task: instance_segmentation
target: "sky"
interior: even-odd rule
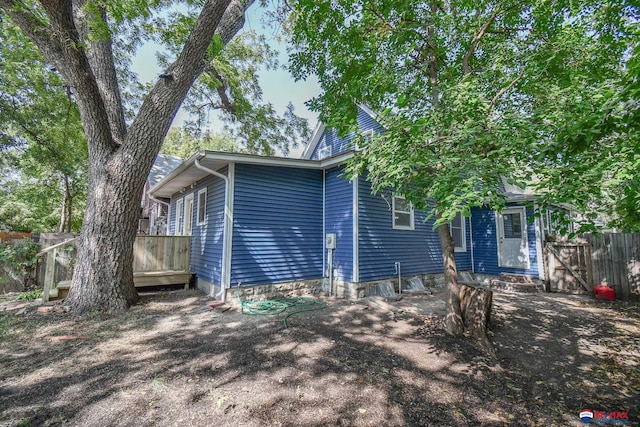
[[[288,103],[292,102],[296,114],[307,119],[311,130],[316,126],[318,115],[307,108],[304,103],[309,100],[320,92],[319,84],[314,80],[296,82],[286,70],[278,70],[263,70],[259,72],[261,86],[263,90],[263,101],[272,103],[279,113],[283,113]],[[133,61],[132,67],[143,83],[154,82],[162,72],[157,64],[156,53],[160,47],[153,44],[146,44],[139,51]],[[263,28],[261,21],[261,16],[264,10],[256,4],[248,10],[245,24],[243,30],[252,30],[265,35],[271,47],[279,52],[279,63],[286,65],[288,61],[285,44],[276,40],[277,30],[269,28]],[[181,110],[174,120],[173,126],[179,126],[188,118],[187,113]],[[222,131],[222,124],[217,120],[213,119],[210,125],[212,131]],[[302,148],[291,151],[290,156],[297,157],[301,154]]]

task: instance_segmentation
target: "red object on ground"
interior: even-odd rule
[[[597,299],[608,300],[615,300],[615,293],[614,289],[610,287],[606,284],[600,284],[596,286],[595,285],[594,290],[595,298]]]

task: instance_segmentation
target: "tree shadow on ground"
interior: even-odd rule
[[[48,327],[34,331],[27,318],[12,327],[23,333],[13,334],[0,352],[4,364],[0,372],[0,424],[47,425],[242,425],[329,426],[410,425],[423,426],[580,425],[578,414],[582,408],[627,411],[635,418],[640,409],[631,389],[605,375],[599,358],[607,351],[591,346],[622,339],[640,341],[631,318],[614,316],[614,308],[581,306],[580,301],[569,297],[494,295],[493,339],[499,358],[493,361],[469,340],[451,337],[442,332],[438,318],[427,308],[419,313],[399,303],[384,311],[361,304],[335,303],[321,311],[299,314],[289,319],[290,328],[284,328],[281,316],[260,318],[206,310],[205,297],[193,290],[170,297],[158,297],[121,315],[72,319],[62,315],[48,316]],[[41,337],[55,334],[86,338],[52,341]],[[623,334],[619,322],[629,321],[629,329]]]

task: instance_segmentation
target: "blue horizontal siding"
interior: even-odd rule
[[[220,178],[209,176],[195,183],[193,191],[174,194],[171,198],[171,213],[169,227],[171,235],[175,232],[176,213],[175,208],[177,200],[183,199],[192,193],[194,198],[194,206],[192,218],[192,233],[190,259],[190,269],[197,277],[219,286],[221,282],[222,252],[223,248],[224,219],[225,182]],[[207,189],[206,223],[202,225],[197,225],[198,193],[203,187]],[[220,173],[227,174],[227,168],[223,168]]]
[[[427,213],[423,211],[414,211],[414,230],[394,230],[392,222],[391,196],[387,194],[384,199],[381,195],[372,195],[368,181],[361,180],[359,190],[359,259],[360,281],[380,280],[395,277],[395,262],[401,262],[401,272],[403,277],[424,274],[443,273],[442,250],[437,230],[433,229],[435,218],[427,219]],[[470,242],[471,232],[469,218],[465,218],[465,230],[467,242],[467,250],[463,252],[455,252],[455,258],[458,271],[471,270],[471,247]]]
[[[395,262],[401,262],[402,276],[442,272],[442,260],[439,240],[437,232],[433,230],[433,218],[425,222],[426,214],[418,211],[414,212],[415,230],[393,230],[391,201],[387,195],[388,202],[380,195],[372,195],[369,183],[361,178],[359,186],[359,267],[361,281],[370,281],[390,278],[395,276]]]
[[[325,181],[325,233],[336,233],[336,248],[334,252],[333,267],[335,279],[343,281],[353,281],[353,183],[340,176],[343,172],[343,168],[334,168],[326,172]]]
[[[191,251],[191,267],[196,276],[216,285],[221,285],[222,256],[223,250],[224,220],[225,190],[225,182],[220,178],[212,176],[200,181],[195,188],[195,201],[194,211],[196,217],[198,212],[197,199],[198,190],[207,188],[206,209],[206,220],[204,224],[198,225],[194,217],[193,233]],[[221,173],[227,175],[226,167]]]
[[[524,274],[537,278],[539,277],[536,247],[535,222],[531,221],[534,215],[534,211],[532,207],[526,207],[527,226],[528,248],[530,263],[529,269],[520,269],[500,267],[498,264],[498,249],[495,211],[488,208],[473,208],[472,213],[474,268],[475,272],[484,274],[497,275],[501,273]],[[508,205],[515,208],[518,205]]]
[[[331,146],[331,155],[335,155],[353,149],[353,139],[356,133],[350,133],[344,138],[339,137],[332,129],[326,129],[318,145],[315,149],[310,159],[318,160],[318,151],[326,146]],[[373,128],[375,133],[379,133],[382,131],[382,127],[368,114],[365,111],[358,107],[357,123],[359,133],[366,131]]]
[[[231,281],[233,287],[239,282],[243,285],[254,285],[320,278],[322,274],[323,239],[322,232],[322,172],[315,170],[237,164],[235,172],[234,219]]]

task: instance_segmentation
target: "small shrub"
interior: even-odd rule
[[[38,288],[30,291],[21,292],[16,299],[19,300],[34,300],[40,298],[42,294],[43,290],[42,288]]]
[[[24,285],[24,280],[28,281],[34,275],[37,259],[38,245],[31,239],[27,238],[12,244],[0,244],[0,270],[3,274],[4,282],[8,282],[10,277],[18,281]]]

